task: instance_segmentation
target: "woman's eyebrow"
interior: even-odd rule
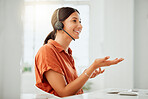
[[[79,19],[76,17],[72,17],[72,19]]]
[[[72,17],[72,19],[79,19],[77,17]],[[81,19],[78,20],[82,21],[81,20]]]

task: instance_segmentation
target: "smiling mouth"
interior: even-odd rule
[[[82,31],[73,31],[76,32],[78,34],[82,33],[80,32]]]

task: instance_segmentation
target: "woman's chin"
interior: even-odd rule
[[[78,36],[76,37],[75,38],[75,39],[79,39],[79,36]]]

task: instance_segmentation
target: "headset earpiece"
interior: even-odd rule
[[[66,35],[69,35],[75,42],[75,40],[70,34],[63,29],[64,27],[64,25],[61,21],[60,23],[59,14],[60,7],[57,11],[57,21],[54,26],[55,29],[58,30],[62,30],[66,33],[68,34]]]
[[[58,30],[62,30],[64,26],[62,22],[58,21],[55,23],[55,29]]]
[[[62,30],[64,26],[64,25],[61,21],[60,23],[59,17],[59,13],[60,7],[57,11],[57,21],[54,26],[55,26],[55,29],[58,30]]]

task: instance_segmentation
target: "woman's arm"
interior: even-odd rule
[[[65,77],[61,74],[52,70],[48,70],[50,71],[45,72],[45,76],[49,83],[57,93],[59,96],[63,97],[67,96],[74,95],[82,88],[85,83],[89,78],[90,77],[88,77],[83,73],[76,79],[70,83],[68,85],[66,82]],[[93,66],[91,66],[84,72],[87,72],[88,75],[92,75],[91,74],[94,70]]]
[[[95,70],[100,67],[107,66],[111,65],[116,64],[122,61],[124,59],[117,59],[108,61],[110,60],[106,60],[110,57],[106,57],[101,59],[96,59],[94,63],[84,72],[76,79],[70,83],[68,84],[67,84],[64,76],[63,75],[52,70],[47,71],[46,73],[45,71],[45,76],[49,83],[57,93],[59,96],[63,97],[67,96],[74,95],[80,90],[89,78],[89,77],[84,74],[86,73],[90,76],[93,72]]]

